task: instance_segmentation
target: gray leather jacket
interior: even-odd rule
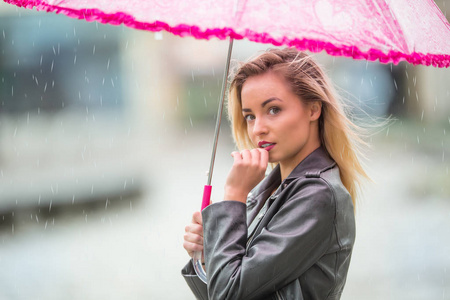
[[[224,201],[213,204],[203,210],[204,250],[208,284],[205,284],[196,276],[190,261],[181,272],[197,299],[339,299],[345,283],[355,237],[354,211],[351,198],[340,179],[338,167],[321,146],[303,160],[282,183],[278,166],[249,194],[247,205],[236,201]],[[267,208],[266,213],[259,219],[259,215]],[[279,186],[278,190],[271,196],[271,192]],[[268,206],[264,207],[266,199]]]

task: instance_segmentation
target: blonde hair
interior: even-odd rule
[[[304,103],[320,101],[322,105],[322,111],[319,120],[319,133],[321,144],[339,167],[341,180],[351,196],[354,206],[363,180],[369,178],[363,167],[359,157],[363,155],[361,148],[367,146],[360,136],[360,128],[351,121],[346,115],[343,104],[327,77],[322,70],[310,56],[293,48],[270,49],[247,62],[241,64],[235,72],[230,88],[228,100],[228,115],[232,125],[233,136],[238,149],[254,148],[247,132],[247,125],[242,115],[241,96],[242,86],[249,77],[273,71],[285,78],[294,92]]]

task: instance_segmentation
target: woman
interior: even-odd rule
[[[356,127],[345,116],[342,106],[324,73],[311,57],[294,49],[271,49],[239,67],[231,84],[228,107],[235,140],[242,152],[233,152],[234,163],[226,181],[224,192],[224,201],[212,204],[201,212],[194,213],[192,223],[185,227],[184,247],[191,257],[194,251],[204,251],[204,261],[208,279],[207,285],[200,281],[193,270],[191,262],[186,265],[182,273],[196,297],[202,299],[339,299],[345,283],[355,237],[354,202],[361,179],[367,177],[358,159],[359,152],[357,146],[361,141],[355,131]],[[265,179],[264,177],[268,162],[278,164]]]

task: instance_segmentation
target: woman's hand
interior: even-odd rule
[[[264,178],[268,163],[269,156],[268,151],[258,148],[250,150],[244,150],[241,152],[234,152],[231,154],[235,160],[226,181],[225,188],[224,200],[233,200],[245,203],[248,193]]]
[[[192,222],[185,227],[185,230],[183,246],[188,253],[192,259],[194,252],[198,252],[203,251],[203,228],[202,217],[201,213],[197,211],[193,214],[192,218]],[[203,253],[202,255],[202,263],[203,261]]]

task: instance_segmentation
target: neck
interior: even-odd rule
[[[279,164],[280,165],[281,181],[285,180],[298,164],[299,164],[310,154],[315,150],[321,146],[320,142],[316,142],[318,143],[311,143],[306,149],[306,146],[297,155],[294,159],[287,162],[280,161]]]

